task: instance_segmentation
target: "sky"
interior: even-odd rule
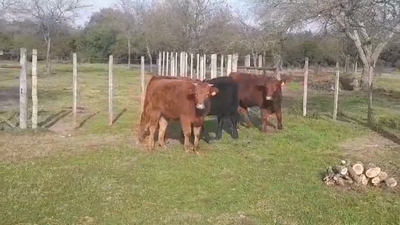
[[[84,2],[88,4],[93,6],[91,8],[83,9],[80,13],[80,14],[79,18],[76,18],[76,25],[83,25],[89,20],[92,13],[101,9],[102,8],[113,7],[117,4],[118,0],[87,0]],[[236,7],[234,8],[242,8],[239,6],[244,4],[242,3],[245,1],[236,0],[225,0],[231,5]]]

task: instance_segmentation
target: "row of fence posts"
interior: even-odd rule
[[[27,53],[26,48],[21,48],[20,51],[20,107],[20,129],[27,129],[28,106],[27,93]],[[32,129],[36,129],[38,125],[38,116],[37,75],[37,50],[33,48],[32,53]],[[113,123],[114,118],[113,101],[113,56],[109,55],[108,80],[108,114],[109,112],[108,123],[111,127]],[[72,120],[73,128],[77,128],[77,106],[78,84],[77,53],[73,53],[73,102],[73,113]],[[309,62],[308,58],[305,58],[303,89],[303,116],[307,116],[308,73],[308,66]],[[334,103],[333,118],[335,121],[337,117],[339,84],[339,79],[340,71],[339,64],[337,61],[336,66],[336,73],[334,97]],[[143,55],[141,58],[141,88],[142,90],[141,107],[143,111],[145,87],[145,59]],[[237,71],[237,64],[238,54],[228,55],[227,75],[228,73]],[[197,64],[197,71],[199,71],[200,79],[205,79],[205,70],[206,70],[204,61],[205,57],[197,55],[197,58],[200,63]],[[217,77],[217,67],[216,62],[217,54],[211,54],[211,64],[212,77]],[[187,64],[182,60],[180,68],[180,76],[187,76]],[[177,54],[171,60],[174,66],[170,67],[172,71],[173,77],[178,75],[177,65],[174,60]],[[160,66],[162,60],[159,60],[159,72],[165,75],[168,70],[164,71],[160,70],[160,69],[169,67]],[[223,61],[224,57],[221,55],[221,76],[223,76]],[[187,53],[181,53],[182,59],[187,59]],[[193,65],[193,53],[190,56],[190,64]],[[191,65],[190,74],[193,79],[193,70]],[[246,57],[246,64],[249,64],[250,59]]]
[[[169,75],[172,76],[187,76],[191,78],[195,78],[203,80],[206,78],[207,64],[207,55],[196,54],[196,65],[194,60],[195,55],[192,53],[180,52],[179,57],[177,52],[164,52],[159,52],[158,60],[158,75],[163,76]],[[224,76],[224,68],[226,67],[226,76],[232,72],[237,72],[239,55],[237,53],[233,54],[227,55],[227,59],[226,66],[224,64],[225,56],[220,54],[220,65],[219,76]],[[218,75],[218,54],[211,54],[210,61],[211,78],[216,78]],[[196,70],[194,70],[194,64],[196,66]]]
[[[304,73],[303,80],[303,109],[302,107],[303,116],[306,117],[307,115],[307,109],[308,89],[308,85],[309,65],[309,60],[307,56],[305,59]],[[338,107],[338,100],[340,84],[340,69],[339,62],[336,62],[335,77],[334,101],[333,112],[332,116],[333,120],[337,121]]]

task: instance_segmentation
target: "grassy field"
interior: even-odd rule
[[[171,140],[166,149],[158,149],[150,154],[143,147],[135,145],[134,138],[138,122],[140,103],[140,80],[138,71],[115,66],[115,114],[119,116],[112,127],[108,126],[107,65],[79,65],[79,93],[78,106],[83,107],[79,114],[80,127],[73,131],[71,127],[72,84],[72,65],[55,65],[55,74],[39,76],[39,121],[42,128],[37,132],[0,131],[0,225],[21,224],[364,224],[400,224],[400,189],[372,188],[345,188],[327,187],[321,180],[326,167],[337,164],[342,159],[359,160],[376,163],[400,180],[400,75],[394,76],[384,75],[376,79],[377,89],[374,94],[374,107],[375,127],[365,126],[367,99],[363,93],[340,92],[338,122],[332,122],[333,92],[322,93],[309,90],[309,117],[301,117],[301,83],[290,83],[284,90],[284,130],[262,134],[257,127],[249,128],[241,127],[238,140],[233,141],[229,134],[224,132],[222,140],[210,144],[200,141],[201,155],[186,154],[178,141]],[[18,116],[12,112],[18,112],[18,71],[2,69],[0,73],[0,115],[17,124]],[[168,133],[169,137],[179,136],[177,129],[179,123],[173,123]],[[217,125],[210,118],[206,124],[206,128],[214,132]],[[259,118],[253,118],[254,124],[259,124]]]

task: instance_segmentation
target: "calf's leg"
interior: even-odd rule
[[[260,109],[261,117],[262,121],[262,125],[261,130],[263,132],[267,132],[268,120],[270,116],[268,110],[264,109]]]
[[[165,144],[165,135],[168,124],[168,120],[165,119],[165,118],[161,116],[159,120],[159,127],[158,138],[158,142],[159,146],[164,146]]]
[[[153,151],[155,146],[154,146],[155,144],[154,139],[154,135],[157,128],[158,123],[158,119],[156,120],[152,120],[154,119],[150,120],[149,131],[150,132],[148,142],[148,147],[149,151]]]
[[[240,116],[239,113],[235,112],[234,114],[230,116],[230,120],[232,124],[232,132],[231,134],[233,139],[238,139],[238,129],[237,125],[239,120],[240,120]]]
[[[199,154],[198,149],[199,151],[199,141],[201,132],[201,128],[203,127],[199,126],[200,127],[193,126],[194,140],[194,151],[198,154]]]
[[[282,112],[280,107],[279,109],[277,109],[275,113],[276,114],[277,122],[278,120],[277,125],[277,129],[281,130],[283,129],[282,122]]]
[[[191,149],[190,139],[191,133],[191,123],[188,121],[181,118],[180,123],[181,121],[181,128],[184,135],[184,148],[186,152],[189,152]]]
[[[250,119],[248,115],[248,108],[246,108],[239,106],[238,108],[238,112],[241,114],[243,114],[245,121],[245,122],[248,127],[252,127],[253,125],[250,120]]]
[[[224,122],[224,117],[222,116],[218,116],[217,118],[218,122],[218,125],[216,135],[216,139],[220,140],[222,137],[222,130]]]

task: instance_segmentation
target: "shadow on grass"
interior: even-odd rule
[[[344,122],[355,123],[361,126],[363,126],[377,133],[381,136],[399,145],[400,145],[400,138],[394,134],[391,133],[385,130],[381,127],[373,124],[372,125],[359,119],[354,118],[344,114],[342,114],[340,118],[337,118]]]
[[[86,118],[82,120],[80,124],[79,124],[77,128],[81,128],[85,123],[99,113],[101,111],[97,111],[97,112],[91,114],[85,117]]]
[[[127,110],[125,107],[114,119],[112,122],[113,125]]]
[[[178,121],[170,121],[167,128],[166,134],[166,138],[179,141],[182,145],[184,143],[184,139],[182,131],[180,122]],[[214,135],[210,135],[210,141],[212,141],[216,140],[216,132],[218,127],[217,120],[213,118],[212,120],[208,120],[204,121],[204,126],[205,130],[204,132],[214,133]],[[232,127],[231,123],[229,119],[225,119],[225,121],[223,127],[223,131],[226,131],[221,135],[229,135],[233,140],[232,135]],[[192,135],[189,141],[193,143],[194,136]],[[201,139],[205,140],[204,139],[204,134],[202,134]],[[157,132],[156,137],[158,136],[158,132]]]
[[[38,126],[44,128],[49,128],[55,124],[60,120],[62,119],[71,113],[73,111],[67,110],[62,110],[57,113],[52,115],[51,115],[46,119],[42,122],[38,123]]]

